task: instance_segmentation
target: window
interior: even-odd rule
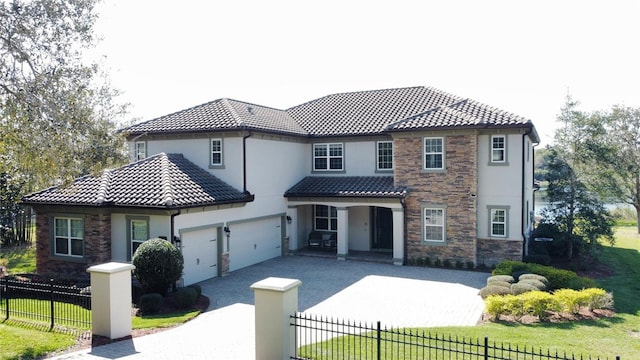
[[[146,152],[146,142],[142,141],[138,142],[135,142],[135,160],[138,161],[143,159],[147,157]]]
[[[145,241],[149,239],[148,220],[144,219],[131,219],[129,222],[130,225],[131,255],[133,255],[139,246]]]
[[[60,217],[56,217],[54,220],[54,254],[57,255],[78,257],[82,257],[84,253],[84,222],[82,218]]]
[[[315,205],[314,212],[314,216],[315,230],[337,231],[337,209],[336,207],[321,205]]]
[[[222,139],[211,139],[211,166],[222,166],[223,164],[223,150]]]
[[[377,143],[377,170],[393,170],[393,142],[389,141],[381,141]]]
[[[428,241],[445,242],[445,208],[432,208],[428,207],[423,209],[424,219],[424,241]]]
[[[498,208],[494,208],[490,210],[490,236],[495,237],[506,237],[507,233],[506,232],[507,210]]]
[[[491,163],[506,163],[506,136],[491,136]]]
[[[313,144],[313,162],[314,160],[313,169],[315,171],[339,171],[343,170],[343,143],[331,143],[329,144]]]
[[[440,170],[444,169],[444,139],[440,137],[436,138],[424,138],[424,170]]]

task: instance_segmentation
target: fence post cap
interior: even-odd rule
[[[87,269],[87,272],[104,273],[115,273],[134,270],[135,266],[131,264],[126,263],[112,262],[101,264],[92,266]]]
[[[269,277],[255,283],[250,286],[251,289],[256,290],[267,290],[284,292],[292,289],[301,285],[302,281],[295,279],[283,278],[273,277]]]

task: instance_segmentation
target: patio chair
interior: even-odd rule
[[[308,247],[310,248],[315,247],[319,248],[322,247],[322,233],[316,231],[312,231],[309,235],[308,240]]]
[[[323,247],[327,248],[334,249],[337,247],[337,233],[331,233],[328,239],[323,239]]]

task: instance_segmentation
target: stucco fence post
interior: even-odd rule
[[[110,262],[89,267],[86,272],[90,272],[91,282],[92,335],[106,336],[111,339],[116,339],[131,336],[132,328],[131,305],[132,304],[131,273],[135,266],[130,264],[124,263]]]
[[[250,285],[254,292],[255,302],[254,306],[255,312],[255,346],[256,360],[289,360],[295,349],[295,328],[290,325],[290,316],[298,312],[298,288],[301,284],[301,280],[282,278],[270,277]]]

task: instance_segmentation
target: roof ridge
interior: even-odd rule
[[[350,91],[339,92],[322,96],[305,102],[288,108],[284,111],[288,112],[293,109],[316,101],[330,97],[349,94],[360,94],[377,92],[386,91],[405,90],[414,89],[428,89],[424,86],[409,86],[407,87],[384,88],[368,90]]]
[[[163,195],[163,202],[165,206],[169,207],[173,205],[174,200],[175,196],[172,185],[170,171],[170,165],[169,156],[165,153],[161,153],[160,156],[161,182],[162,189]]]
[[[97,193],[96,200],[96,204],[102,204],[107,201],[111,181],[112,177],[112,173],[111,169],[105,169],[102,173],[100,179],[100,184]]]
[[[230,111],[237,124],[240,126],[244,126],[246,124],[245,123],[237,112],[234,107],[230,102],[233,99],[226,98],[222,98],[221,101],[225,107],[226,108]]]

